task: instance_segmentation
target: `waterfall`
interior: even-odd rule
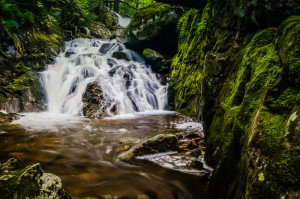
[[[144,62],[142,57],[133,51],[126,49],[126,47],[116,41],[107,41],[96,39],[87,39],[79,38],[65,43],[65,51],[58,56],[53,64],[48,65],[45,71],[41,73],[41,82],[45,92],[47,100],[47,108],[49,113],[56,114],[80,115],[83,107],[82,98],[88,83],[96,81],[101,88],[103,96],[113,104],[117,106],[117,114],[124,114],[138,112],[142,112],[150,110],[162,110],[167,106],[166,87],[161,85],[156,76]],[[115,52],[119,52],[128,57],[128,60],[118,59],[113,56]]]
[[[129,17],[123,17],[119,14],[113,11],[111,11],[113,15],[116,15],[118,19],[118,23],[122,28],[126,28],[129,24],[131,20],[131,18]]]

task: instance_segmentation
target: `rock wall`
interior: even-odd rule
[[[175,7],[167,4],[159,3],[155,3],[149,6],[138,10],[132,18],[130,24],[125,30],[125,45],[129,48],[133,49],[141,53],[145,48],[150,48],[156,50],[161,53],[165,55],[173,56],[176,52],[177,41],[178,39],[176,31],[176,26],[179,19],[183,12],[181,8]]]
[[[0,68],[2,72],[0,75],[0,109],[10,112],[31,112],[41,110],[40,102],[43,98],[42,90],[39,81],[37,73],[43,69],[46,64],[51,62],[56,55],[60,52],[64,42],[64,34],[57,21],[52,16],[48,15],[48,17],[42,20],[39,24],[35,24],[30,27],[20,26],[9,29],[4,26],[0,28]]]
[[[177,53],[173,60],[169,95],[170,103],[174,105],[177,111],[200,118],[203,122],[207,139],[206,159],[215,169],[209,186],[210,192],[210,198],[300,198],[300,175],[300,124],[299,120],[300,92],[299,78],[300,70],[300,15],[287,16],[299,12],[299,3],[295,1],[286,1],[279,3],[271,1],[248,1],[244,4],[234,0],[222,1],[210,0],[202,10],[190,10],[183,15],[180,20],[180,38]],[[278,13],[277,17],[273,17],[274,13]]]

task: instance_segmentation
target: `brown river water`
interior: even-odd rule
[[[120,198],[187,199],[197,199],[206,198],[207,191],[208,175],[200,175],[201,171],[197,172],[181,171],[171,163],[180,157],[173,154],[163,156],[171,159],[169,163],[160,165],[146,159],[136,159],[128,163],[120,162],[115,161],[118,154],[132,146],[140,140],[152,137],[158,134],[186,132],[199,134],[200,129],[186,128],[175,128],[179,124],[192,122],[192,119],[171,112],[167,112],[162,114],[139,114],[138,116],[99,120],[90,120],[81,118],[73,119],[57,118],[53,122],[50,117],[42,117],[38,120],[28,118],[23,124],[24,128],[20,125],[14,124],[0,126],[0,162],[4,162],[13,157],[18,159],[21,168],[38,162],[40,163],[45,172],[49,172],[57,175],[62,179],[64,189],[73,198],[100,198],[105,195],[116,196]]]

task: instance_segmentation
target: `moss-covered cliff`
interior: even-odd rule
[[[173,58],[170,88],[170,98],[179,112],[199,117],[203,120],[207,139],[207,152],[206,157],[210,164],[214,166],[215,170],[210,183],[210,198],[294,198],[299,197],[300,177],[300,135],[299,110],[300,102],[300,87],[299,83],[300,65],[300,15],[291,16],[284,20],[287,16],[286,12],[275,19],[270,19],[266,16],[265,20],[260,22],[238,12],[239,7],[232,1],[221,2],[209,1],[203,10],[190,10],[180,19],[180,38],[177,55]],[[261,8],[252,13],[264,13],[264,5],[255,5]],[[270,8],[277,9],[279,5],[270,1]],[[272,24],[276,27],[267,27]],[[286,4],[281,4],[283,9]]]
[[[36,73],[39,71],[57,55],[63,45],[64,38],[62,29],[59,27],[59,23],[50,14],[47,17],[42,19],[39,24],[37,24],[30,26],[23,26],[8,28],[3,25],[0,31],[0,38],[1,42],[0,49],[1,54],[0,57],[1,60],[0,65],[2,72],[0,75],[0,109],[3,109],[9,112],[36,111],[39,109],[37,101],[42,99],[42,90],[40,87],[39,81]]]

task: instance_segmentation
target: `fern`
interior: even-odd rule
[[[197,24],[196,33],[198,36],[202,34],[203,34],[203,33],[206,28],[207,24],[207,20],[203,20]]]
[[[179,36],[180,38],[184,38],[186,35],[187,34],[188,20],[191,14],[193,14],[194,10],[192,9],[190,9],[190,10],[184,13],[179,20],[177,24],[177,31],[179,31]]]

